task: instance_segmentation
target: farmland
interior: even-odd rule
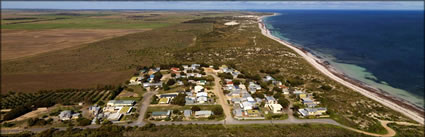
[[[100,91],[92,90],[65,90],[61,91],[51,92],[47,91],[41,91],[37,93],[23,93],[9,94],[5,96],[2,97],[1,103],[1,107],[7,109],[15,108],[17,106],[22,105],[33,102],[49,100],[58,103],[66,105],[77,104],[81,102],[95,103],[99,101],[106,101],[110,99],[111,95],[110,91],[104,90]]]
[[[2,57],[10,60],[2,60],[2,81],[7,81],[6,83],[2,82],[1,92],[4,93],[9,91],[24,92],[34,92],[40,89],[85,88],[90,88],[94,87],[98,84],[116,84],[121,83],[125,80],[123,76],[127,77],[132,74],[128,71],[133,71],[135,66],[142,65],[148,65],[161,62],[167,62],[168,58],[160,57],[165,54],[165,50],[173,51],[193,44],[197,35],[211,31],[212,27],[211,24],[181,24],[181,22],[205,16],[215,16],[238,15],[242,13],[236,12],[190,12],[160,11],[156,12],[138,11],[128,11],[124,12],[112,11],[38,11],[34,12],[26,11],[9,11],[2,13],[2,19],[7,21],[2,22],[2,31],[11,32],[8,34],[2,34],[2,37],[12,37],[13,32],[28,33],[27,37],[39,36],[36,38],[28,38],[30,41],[19,41],[19,39],[9,39],[8,44],[2,44]],[[47,27],[29,28],[19,27],[19,25],[26,26],[29,24],[51,24],[56,24],[64,23],[75,24],[71,26],[52,29]],[[14,24],[10,24],[14,27],[8,27],[6,23],[10,23],[25,20],[34,20],[34,18],[66,18],[68,19],[52,20]],[[84,24],[88,20],[93,24],[92,27],[80,27],[72,28],[79,23]],[[134,24],[138,25],[161,24],[167,24],[157,27],[141,27],[136,29]],[[53,35],[55,40],[41,38],[49,35]],[[122,34],[109,35],[107,31],[121,33]],[[89,35],[93,38],[80,38],[84,35]],[[112,37],[99,41],[99,37]],[[33,76],[38,80],[23,78]],[[129,33],[128,28],[135,29]],[[92,40],[96,42],[83,44]],[[106,74],[103,78],[99,73]],[[90,31],[84,34],[80,34],[85,31]],[[65,84],[72,81],[71,85]],[[108,77],[108,73],[114,74]],[[58,32],[53,34],[50,32]]]

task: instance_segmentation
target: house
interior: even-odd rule
[[[304,93],[304,92],[299,90],[295,90],[294,92],[293,90],[293,94],[298,95],[302,93]]]
[[[191,105],[195,103],[195,99],[197,98],[194,97],[186,96],[185,99],[185,105]]]
[[[202,92],[204,91],[204,87],[202,86],[198,86],[200,85],[194,87],[194,89],[195,93]]]
[[[107,120],[112,121],[119,121],[123,115],[124,114],[117,113],[114,113],[110,114],[107,118]]]
[[[62,111],[59,115],[59,119],[62,120],[70,120],[72,116],[72,114],[71,110],[66,110]]]
[[[272,77],[268,75],[264,77],[264,81],[274,81],[276,80]]]
[[[234,117],[237,118],[242,118],[243,116],[243,114],[242,109],[238,108],[237,108],[233,110]]]
[[[196,72],[195,77],[200,78],[202,77],[202,74],[197,73]]]
[[[259,110],[247,110],[246,112],[246,116],[247,115],[250,117],[260,117],[261,116],[261,112],[260,114]]]
[[[282,113],[283,107],[279,104],[267,104],[266,106],[274,113]]]
[[[184,116],[184,117],[188,118],[192,116],[192,110],[184,110],[184,114],[183,112]]]
[[[169,104],[171,99],[169,98],[160,98],[159,102],[157,103],[160,104]]]
[[[152,118],[157,119],[164,119],[170,117],[171,113],[171,110],[167,110],[169,111],[158,111],[152,112]]]
[[[257,90],[261,90],[261,86],[257,84],[256,84],[253,82],[249,82],[248,90],[249,90],[251,94],[254,94]]]
[[[252,104],[256,103],[254,99],[255,98],[249,97],[246,98],[248,102]]]
[[[178,72],[179,70],[180,72],[180,69],[175,67],[172,67],[170,70],[174,73]]]
[[[307,94],[305,93],[300,93],[302,94],[298,94],[298,96],[301,100],[302,99],[307,97]]]
[[[252,110],[253,108],[253,104],[252,104],[248,102],[242,102],[240,107],[244,109],[245,110]]]
[[[167,98],[172,99],[178,96],[178,93],[168,93],[164,94],[160,94],[159,97],[160,98]]]
[[[315,107],[317,105],[312,99],[308,98],[302,98],[301,101],[302,99],[302,103],[308,107]]]
[[[189,66],[187,65],[183,65],[181,66],[185,69],[183,70],[187,70]]]
[[[116,108],[112,106],[107,106],[103,108],[103,112],[115,112]]]
[[[141,84],[141,82],[143,78],[144,77],[130,77],[132,78],[128,81],[130,82],[129,85],[136,85]]]
[[[199,92],[201,93],[197,93],[196,96],[197,97],[207,97],[208,95],[208,93],[204,92]]]
[[[80,118],[81,114],[79,113],[75,113],[73,114],[72,115],[72,119],[76,119]]]
[[[195,117],[198,118],[207,118],[211,116],[212,114],[213,116],[213,112],[209,110],[202,110],[200,111],[196,111],[195,113]]]
[[[265,103],[270,104],[277,104],[278,103],[276,99],[272,96],[267,96],[265,97],[267,102]]]
[[[177,85],[182,86],[180,85],[184,85],[184,83],[183,82],[179,80],[178,82],[177,80]]]
[[[207,81],[205,80],[200,80],[196,82],[198,83],[196,84],[201,85],[206,85]]]
[[[162,82],[154,83],[145,82],[147,83],[143,83],[144,88],[150,87],[154,87],[159,88],[157,87],[162,87],[163,83],[162,85]]]
[[[109,102],[108,100],[107,106],[132,106],[136,103],[135,102],[134,100],[110,100]]]
[[[241,102],[240,98],[231,98],[231,102],[234,104],[238,103],[242,103]]]
[[[96,106],[93,106],[89,107],[89,113],[90,113],[95,116],[100,113],[100,109],[101,111],[100,107]]]
[[[197,101],[196,99],[197,103],[202,103],[200,104],[205,103],[208,101],[208,98],[206,97],[197,97]]]
[[[325,108],[306,108],[302,109],[299,109],[298,112],[303,116],[319,116],[323,114],[324,113],[326,113],[327,109]]]
[[[192,64],[190,69],[194,70],[200,67],[202,65],[198,64]]]

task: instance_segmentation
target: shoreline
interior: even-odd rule
[[[274,40],[287,47],[291,49],[301,56],[315,68],[323,74],[327,76],[333,80],[357,92],[390,108],[401,113],[402,114],[423,125],[424,123],[424,110],[415,105],[411,103],[396,97],[392,96],[388,93],[376,88],[370,86],[358,80],[349,77],[338,71],[329,64],[329,62],[320,59],[309,52],[305,49],[295,46],[292,44],[277,37],[272,35],[263,22],[263,19],[267,17],[279,15],[276,12],[272,15],[262,16],[258,18],[258,26],[260,29],[262,34],[267,37]]]

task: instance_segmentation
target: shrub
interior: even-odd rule
[[[191,110],[194,111],[200,111],[202,109],[198,106],[192,106]]]
[[[86,126],[91,124],[91,120],[90,120],[86,118],[81,117],[77,119],[78,125],[81,126]]]
[[[218,107],[214,107],[212,111],[215,115],[222,115],[223,114],[223,110],[221,106],[216,106]]]

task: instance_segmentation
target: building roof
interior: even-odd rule
[[[204,88],[205,87],[201,86],[198,85],[194,87],[195,92],[199,92],[203,90]]]
[[[135,103],[135,101],[133,100],[111,100],[107,102],[110,103],[117,105],[126,104],[126,105],[129,104],[131,105]]]
[[[163,104],[167,104],[169,100],[169,98],[161,98],[158,103]]]
[[[72,112],[69,110],[66,110],[62,111],[59,115],[59,116],[61,119],[64,118],[70,118],[72,116]]]
[[[113,121],[117,121],[121,118],[123,114],[117,113],[113,113],[109,115],[107,119]]]
[[[192,113],[192,111],[190,110],[184,110],[184,116],[186,117],[190,117]]]
[[[267,96],[265,97],[267,101],[276,101],[276,99],[272,96]]]
[[[253,105],[252,103],[246,102],[242,102],[243,109],[246,110],[252,109]]]
[[[207,97],[198,97],[197,99],[198,103],[200,101],[208,101]]]
[[[239,108],[233,110],[234,115],[238,117],[242,117],[243,116],[242,112],[243,111]]]
[[[167,110],[169,111],[156,111],[152,112],[152,116],[167,116],[171,114],[171,110]]]
[[[280,104],[267,104],[270,106],[274,109],[279,109],[279,110],[283,108]]]
[[[200,111],[196,111],[195,114],[196,116],[201,115],[211,115],[214,113],[212,111],[208,110],[202,110]]]
[[[197,93],[196,96],[199,97],[207,97],[209,95],[205,92],[199,92],[201,93]]]
[[[175,97],[179,94],[177,93],[167,93],[165,94],[160,94],[160,98],[173,97]]]
[[[130,81],[136,81],[138,78],[139,77],[131,77]]]

